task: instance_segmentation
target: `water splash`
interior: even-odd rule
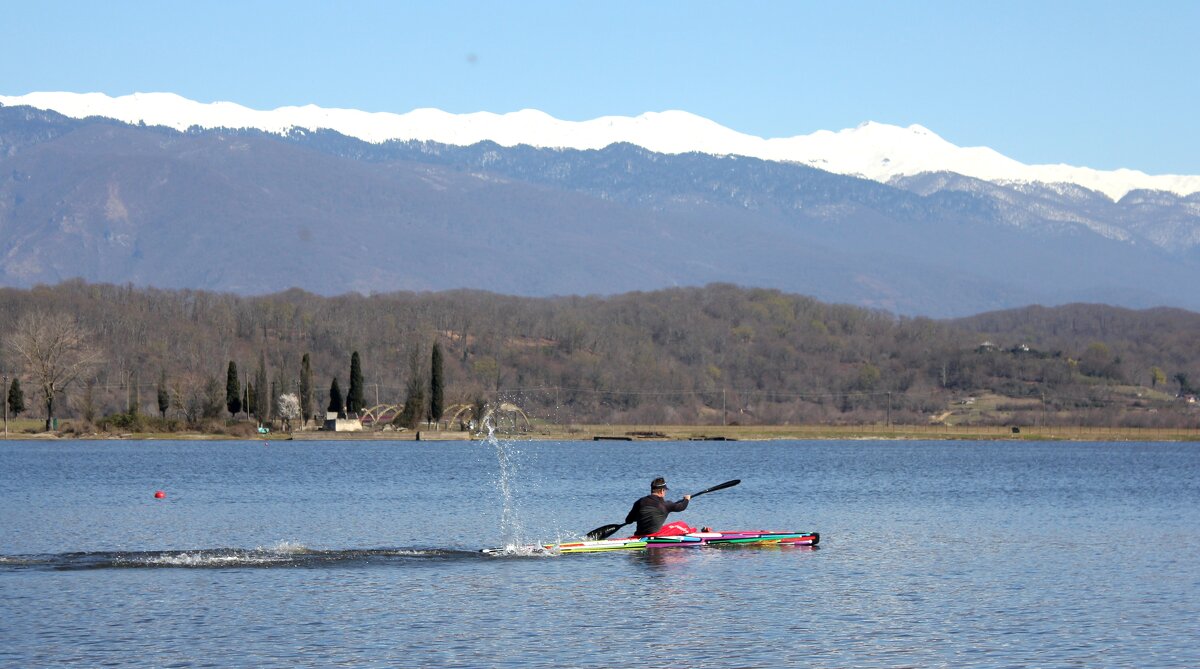
[[[520,521],[514,490],[514,483],[519,475],[518,459],[521,453],[515,442],[509,439],[497,439],[495,427],[489,415],[484,420],[483,425],[488,432],[483,442],[492,447],[497,459],[498,471],[496,482],[502,504],[500,528],[503,540],[506,546],[520,546],[526,543],[524,529]]]
[[[274,544],[266,547],[260,546],[255,548],[254,551],[282,554],[302,554],[310,551],[310,549],[302,543],[289,540],[280,540]]]
[[[510,544],[500,548],[482,550],[481,554],[491,557],[510,558],[510,557],[527,558],[552,558],[561,556],[561,552],[553,548],[548,548],[535,545],[514,545]]]
[[[203,550],[172,552],[119,554],[111,559],[110,565],[117,567],[202,567],[267,566],[274,564],[286,564],[289,560],[287,555],[272,553],[259,549],[249,551],[241,550]],[[106,566],[103,560],[99,560],[91,566]]]

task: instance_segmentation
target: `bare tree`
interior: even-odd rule
[[[208,374],[203,382],[200,412],[202,418],[210,420],[219,418],[225,409],[224,401],[225,397],[225,389],[216,376]]]
[[[182,412],[184,419],[189,425],[194,426],[212,410],[208,384],[209,378],[199,372],[187,372],[174,380],[172,391],[174,395],[172,403]]]
[[[103,360],[102,351],[91,342],[90,334],[79,325],[74,318],[66,314],[35,311],[24,314],[18,321],[14,330],[7,338],[8,348],[18,355],[42,393],[46,414],[46,431],[52,428],[56,398],[77,380],[90,376]]]

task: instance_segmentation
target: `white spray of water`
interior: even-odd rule
[[[507,439],[501,440],[497,438],[494,425],[489,415],[484,420],[483,424],[487,431],[486,443],[491,446],[496,456],[499,470],[496,482],[502,504],[501,519],[501,532],[506,548],[515,548],[526,544],[524,530],[520,522],[513,487],[519,472],[517,460],[520,454],[515,442]]]
[[[530,481],[523,471],[526,457],[534,455],[518,448],[519,440],[497,437],[497,424],[495,415],[489,412],[481,423],[487,434],[483,441],[493,449],[498,463],[498,474],[495,480],[502,504],[501,517],[501,534],[504,547],[498,554],[509,556],[559,556],[558,550],[542,548],[545,541],[531,538],[527,533],[521,517],[521,509],[518,501],[519,483],[529,485]],[[562,530],[557,530],[553,533],[558,537],[548,545],[554,545],[564,540]],[[503,435],[503,422],[500,426]]]
[[[281,540],[268,547],[257,546],[254,551],[281,554],[302,554],[310,552],[310,549],[302,543],[290,540]]]

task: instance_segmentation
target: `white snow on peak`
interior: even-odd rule
[[[1115,200],[1136,189],[1159,190],[1184,195],[1200,192],[1200,176],[1154,175],[1127,169],[1104,171],[1066,165],[1026,165],[986,147],[958,147],[918,124],[905,128],[871,121],[837,132],[824,130],[787,138],[763,138],[740,133],[685,111],[648,112],[635,117],[609,116],[578,122],[560,120],[538,110],[529,109],[503,114],[485,112],[454,114],[435,109],[418,109],[402,114],[319,107],[313,105],[281,107],[270,111],[255,110],[230,102],[199,103],[171,93],[138,93],[114,98],[101,93],[40,92],[19,96],[0,96],[0,104],[7,106],[26,105],[76,118],[100,116],[132,123],[167,126],[181,130],[194,126],[206,128],[255,128],[279,134],[294,128],[328,129],[372,143],[394,140],[425,140],[463,146],[489,140],[504,146],[527,145],[546,148],[598,149],[623,141],[657,152],[671,154],[698,152],[716,155],[735,155],[805,164],[840,174],[855,175],[882,182],[898,176],[944,171],[995,182],[1042,183],[1070,183],[1103,193]]]

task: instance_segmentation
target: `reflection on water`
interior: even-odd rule
[[[647,567],[647,573],[654,576],[669,576],[673,571],[690,569],[697,561],[711,559],[706,554],[714,551],[724,553],[718,559],[725,560],[736,560],[740,554],[747,559],[758,560],[755,554],[763,552],[772,552],[806,554],[821,550],[821,546],[785,546],[777,544],[765,544],[763,545],[738,545],[655,548],[630,553],[630,560],[634,563]]]
[[[631,559],[633,563],[647,567],[646,571],[649,575],[661,577],[670,576],[672,572],[681,569],[686,569],[688,564],[697,559],[697,553],[705,549],[688,547],[684,548],[654,549],[637,552]]]

